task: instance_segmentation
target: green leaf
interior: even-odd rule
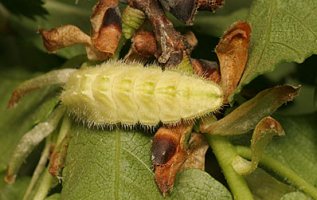
[[[179,174],[176,179],[174,189],[171,195],[171,199],[189,199],[187,200],[194,199],[212,199],[227,200],[232,199],[231,195],[226,188],[208,174],[207,173],[197,169],[189,169]]]
[[[22,15],[29,18],[34,19],[34,16],[42,16],[47,14],[47,12],[45,8],[43,6],[44,3],[43,0],[0,0],[0,4],[1,2],[8,10],[14,14],[18,15]]]
[[[164,199],[158,190],[154,180],[154,176],[151,164],[151,135],[138,132],[124,132],[119,130],[113,131],[104,131],[85,128],[86,127],[76,126],[71,130],[72,134],[72,138],[69,145],[67,158],[65,167],[63,171],[63,188],[61,198],[70,200],[75,199]],[[188,170],[179,175],[176,181],[174,189],[171,195],[171,199],[199,199],[203,198],[210,199],[231,199],[230,193],[219,183],[206,173],[199,170]]]
[[[246,175],[246,180],[250,189],[252,192],[256,200],[278,200],[284,195],[287,193],[292,192],[296,189],[286,184],[279,181],[266,172],[260,168],[258,168],[255,172],[247,176]]]
[[[11,155],[17,144],[22,135],[29,130],[33,126],[40,121],[48,116],[57,103],[56,92],[52,92],[52,88],[50,89],[41,90],[34,92],[22,99],[22,100],[15,108],[11,109],[7,109],[7,104],[12,92],[17,85],[24,80],[25,80],[32,76],[29,72],[21,70],[14,69],[12,70],[0,70],[1,77],[0,92],[0,156],[0,172],[6,168]]]
[[[315,166],[317,162],[316,151],[317,142],[316,135],[317,124],[316,126],[317,113],[314,114],[291,117],[275,116],[285,129],[286,136],[279,138],[275,138],[267,148],[262,160],[260,161],[260,165],[269,172],[283,182],[288,183],[296,187],[297,190],[301,190],[312,197],[317,198],[317,170]],[[251,154],[250,150],[244,151],[249,148],[238,146],[237,149],[240,155],[246,158],[250,158]]]
[[[11,185],[5,183],[4,180],[5,173],[3,172],[1,173],[0,174],[0,199],[3,200],[18,200],[22,199],[25,191],[27,187],[30,180],[30,178],[26,177],[20,178],[15,184]]]
[[[313,114],[293,117],[276,117],[283,127],[287,136],[279,138],[274,139],[267,149],[267,154],[281,162],[286,166],[293,170],[306,181],[311,184],[317,186],[317,167],[316,169],[317,159],[316,155],[317,149],[317,145],[316,134],[317,126],[316,121],[317,117],[317,113]]]
[[[61,198],[59,193],[55,194],[54,194],[44,199],[47,200],[60,200]]]
[[[237,89],[238,92],[242,86],[246,84],[259,75],[271,71],[273,71],[278,64],[284,62],[296,62],[300,63],[313,54],[317,54],[317,23],[315,10],[317,6],[317,1],[311,0],[298,1],[294,0],[257,0],[253,2],[248,19],[248,21],[252,27],[252,34],[249,59],[243,76]]]
[[[289,193],[283,196],[280,200],[311,200],[311,198],[300,192],[291,192],[293,193]]]

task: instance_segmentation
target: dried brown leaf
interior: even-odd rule
[[[261,159],[266,146],[267,146],[274,136],[281,136],[285,135],[284,131],[280,123],[273,118],[269,116],[264,118],[256,125],[256,126],[253,133],[251,141],[251,161],[248,161],[239,156],[238,156],[233,160],[232,165],[236,172],[242,175],[247,175],[253,172],[257,167]]]
[[[109,57],[109,55],[105,53],[101,52],[94,47],[92,46],[91,39],[88,35],[81,31],[78,27],[71,25],[66,25],[56,28],[55,28],[48,30],[43,30],[45,29],[39,30],[39,31],[42,37],[45,48],[50,52],[54,52],[59,49],[67,47],[78,44],[82,44],[86,46],[86,50],[88,59],[93,60],[104,60]]]
[[[234,91],[238,84],[241,78],[245,68],[248,58],[248,54],[249,44],[250,40],[251,28],[249,24],[245,22],[236,22],[230,27],[222,37],[220,41],[216,47],[216,53],[218,57],[220,63],[221,79],[221,85],[224,91],[225,95],[225,101],[227,101],[228,96]]]
[[[191,136],[189,143],[189,150],[188,148],[189,153],[186,160],[182,166],[181,170],[195,168],[203,170],[205,169],[205,155],[209,146],[205,138],[202,134],[194,133],[192,133]]]
[[[191,133],[192,125],[187,125],[181,124],[177,126],[168,128],[166,127],[161,127],[154,136],[152,148],[152,162],[154,166],[155,174],[155,179],[158,186],[163,195],[164,195],[173,187],[176,175],[180,170],[188,155],[187,148],[186,144],[187,138]]]
[[[50,174],[56,177],[60,177],[61,175],[61,171],[64,166],[66,158],[67,151],[70,138],[69,136],[67,137],[65,137],[61,143],[56,146],[55,147],[50,157],[49,169],[48,169]]]
[[[100,52],[99,50],[92,46],[86,46],[86,50],[87,56],[89,60],[100,60],[100,61],[108,59],[110,55],[106,53]]]
[[[99,51],[112,56],[115,52],[118,46],[122,33],[121,16],[118,7],[118,0],[100,0],[93,9],[93,13],[90,20],[92,27],[92,32],[91,39],[94,47]]]
[[[209,122],[205,121],[200,128],[202,133],[208,133],[214,135],[236,135],[245,133],[253,129],[261,119],[270,115],[275,112],[275,110],[285,103],[294,99],[297,95],[299,91],[300,87],[289,86],[288,84],[283,86],[278,86],[264,90],[258,94],[253,98],[247,101],[234,110],[223,118],[215,122]]]
[[[67,25],[47,30],[41,29],[39,31],[42,37],[44,46],[48,51],[53,52],[59,49],[70,46],[78,44],[83,44],[87,46],[91,45],[90,37],[79,29],[78,27],[71,25]]]

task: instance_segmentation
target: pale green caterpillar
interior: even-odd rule
[[[64,84],[62,93],[60,97],[61,103],[71,115],[80,120],[85,122],[89,125],[112,125],[116,124],[129,125],[139,124],[147,126],[154,126],[161,122],[164,124],[175,124],[183,120],[190,120],[201,117],[215,111],[221,107],[223,99],[223,93],[220,87],[216,84],[199,77],[180,73],[176,71],[168,70],[163,71],[158,67],[151,66],[146,68],[141,64],[136,63],[128,64],[118,61],[111,61],[95,67],[85,67],[77,70],[69,69],[57,70],[28,81],[23,85],[42,84],[40,87],[51,84]],[[19,87],[17,91],[27,91],[27,88]]]
[[[191,120],[201,117],[215,111],[221,107],[223,100],[223,93],[221,88],[213,82],[205,80],[197,76],[184,74],[174,71],[168,70],[162,71],[158,66],[143,67],[143,64],[131,63],[127,64],[119,61],[112,61],[93,67],[86,67],[79,69],[63,69],[52,71],[22,83],[13,93],[8,106],[11,107],[24,95],[34,90],[51,85],[59,85],[64,88],[60,96],[61,104],[51,113],[47,120],[38,124],[24,135],[21,139],[10,161],[7,172],[6,182],[10,183],[14,182],[17,173],[25,158],[31,153],[32,149],[55,130],[64,114],[65,110],[79,120],[90,126],[96,125],[98,127],[111,126],[119,124],[126,127],[131,125],[140,124],[145,127],[152,127],[161,123],[174,125],[182,121]]]

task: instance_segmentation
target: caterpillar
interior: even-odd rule
[[[148,128],[152,128],[160,123],[171,125],[175,125],[183,120],[192,120],[203,116],[215,111],[221,107],[223,100],[223,93],[221,88],[216,84],[199,77],[171,70],[162,71],[159,67],[155,66],[145,67],[141,64],[135,63],[129,64],[119,61],[110,61],[94,67],[83,67],[79,69],[62,69],[49,72],[24,82],[15,89],[8,104],[9,108],[13,106],[18,102],[21,97],[34,90],[52,85],[58,85],[63,87],[60,97],[60,105],[57,106],[44,122],[39,123],[22,137],[9,163],[7,174],[5,180],[10,183],[14,182],[17,173],[23,161],[42,140],[53,132],[66,112],[89,126],[95,125],[98,127],[110,126],[119,124],[125,127],[138,124]]]
[[[175,70],[168,70],[162,71],[161,68],[154,66],[145,67],[141,64],[135,63],[129,64],[119,61],[110,61],[94,67],[84,67],[77,70],[69,69],[57,70],[28,81],[23,85],[31,85],[39,82],[43,85],[56,84],[60,84],[64,87],[60,97],[61,104],[66,108],[67,112],[90,125],[112,125],[116,124],[129,125],[141,124],[147,126],[154,126],[161,122],[164,124],[175,124],[183,120],[192,120],[215,111],[221,107],[223,99],[223,93],[221,89],[218,85],[197,76],[180,73]],[[21,84],[20,91],[26,90]]]

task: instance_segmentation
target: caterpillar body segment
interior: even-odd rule
[[[120,62],[108,62],[96,67],[80,69],[72,74],[70,76],[64,87],[64,90],[61,95],[61,101],[68,111],[77,118],[90,124],[99,125],[110,125],[120,123],[124,125],[133,125],[138,123],[149,126],[154,126],[161,122],[164,124],[175,124],[182,120],[190,120],[207,114],[220,108],[223,100],[223,94],[221,88],[214,83],[195,76],[190,76],[173,71],[168,70],[164,71],[157,67],[151,67],[145,68],[140,64],[127,64]]]

